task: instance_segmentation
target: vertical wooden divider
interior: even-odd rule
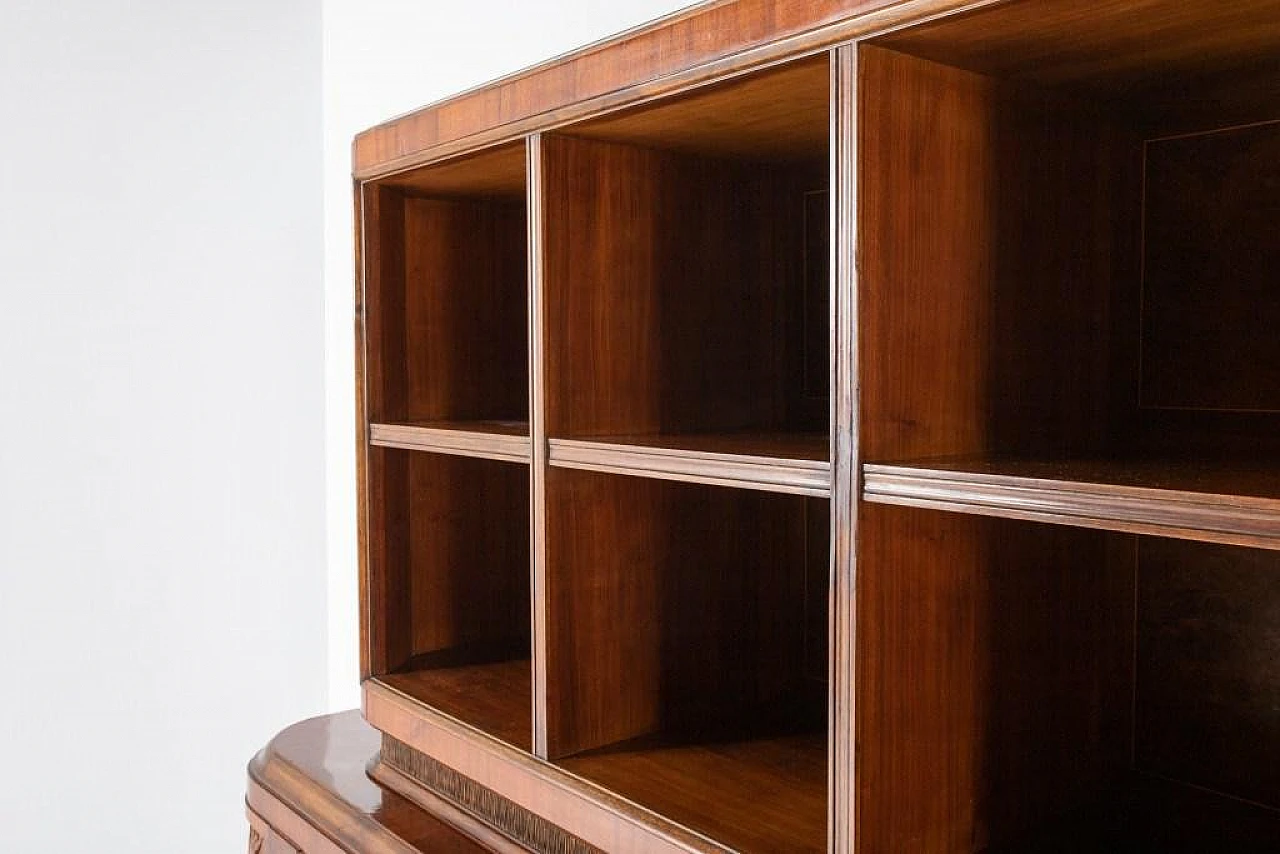
[[[544,217],[542,134],[531,134],[526,142],[528,247],[529,365],[529,424],[531,447],[530,465],[532,660],[532,715],[533,753],[540,758],[548,759],[547,717],[546,527],[546,487],[547,453],[544,353],[543,221]]]
[[[353,178],[354,222],[354,271],[355,293],[354,330],[355,352],[354,357],[356,444],[355,452],[357,497],[357,539],[359,639],[359,678],[361,682],[372,675],[372,620],[370,614],[371,601],[367,554],[370,537],[367,484],[369,465],[369,455],[366,380],[367,359],[365,258],[370,254],[366,250],[365,191],[363,183]]]
[[[852,854],[856,849],[855,655],[856,527],[860,469],[857,438],[858,400],[856,194],[857,44],[845,44],[832,52],[831,99],[831,213],[833,234],[831,244],[831,472],[830,674],[829,847],[833,854]]]

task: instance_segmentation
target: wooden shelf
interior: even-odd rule
[[[1185,463],[1090,460],[1037,461],[966,458],[864,465],[863,496],[868,501],[1245,546],[1280,549],[1280,470],[1273,468],[1197,465]]]
[[[558,765],[734,849],[755,852],[817,852],[826,850],[827,744],[825,731],[767,737],[694,741],[657,737],[642,738],[560,760]]]
[[[528,658],[492,662],[415,669],[413,660],[400,672],[377,677],[377,681],[516,747],[531,750],[531,666]]]
[[[528,423],[521,421],[471,421],[467,422],[424,422],[400,424],[385,424],[375,423],[370,425],[370,443],[375,446],[465,456],[509,462],[528,463],[530,458],[530,444]]]
[[[825,436],[805,434],[730,434],[690,435],[678,434],[600,437],[589,439],[549,439],[549,463],[554,466],[601,472],[822,497],[830,497],[829,443]]]

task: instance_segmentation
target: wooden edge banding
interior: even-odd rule
[[[516,463],[528,463],[530,459],[530,439],[526,437],[473,431],[423,427],[410,425],[380,424],[370,424],[370,444],[381,447],[414,450]]]
[[[526,183],[528,218],[528,303],[530,454],[530,563],[532,647],[531,668],[533,753],[542,758],[548,757],[548,646],[546,574],[547,554],[546,474],[547,468],[546,419],[546,382],[544,338],[544,270],[543,257],[545,204],[543,198],[543,147],[541,134],[532,134],[526,143]]]
[[[247,808],[296,848],[309,854],[421,854],[416,848],[390,833],[370,818],[318,786],[303,773],[287,762],[271,755],[268,747],[249,764]]]
[[[626,475],[744,488],[825,498],[830,496],[830,464],[822,461],[785,459],[602,443],[585,440],[551,439],[549,461],[552,466]]]
[[[699,834],[544,761],[504,744],[457,720],[440,713],[373,679],[363,683],[364,716],[369,724],[394,739],[444,765],[524,810],[534,813],[590,845],[606,851],[643,851],[649,854],[675,854],[679,852],[708,852],[712,854],[731,854],[730,850]]]
[[[520,854],[529,850],[546,854],[605,854],[600,849],[586,843],[535,813],[521,807],[428,756],[384,734],[381,760],[370,769],[371,777],[437,815],[447,816],[447,821],[501,854]]]
[[[1115,485],[1067,482],[938,471],[870,464],[864,468],[864,496],[867,501],[1083,527],[1280,550],[1280,518],[1276,501]]]
[[[480,111],[482,100],[495,98],[504,88],[594,52],[607,49],[636,37],[637,33],[627,33],[386,122],[357,136],[353,146],[353,176],[360,181],[376,180],[463,153],[520,139],[534,131],[546,131],[692,89],[826,50],[846,41],[880,34],[947,15],[977,9],[1006,0],[905,0],[876,8],[851,8],[836,21],[815,20],[813,27],[786,35],[762,34],[759,41],[750,41],[728,48],[725,53],[712,59],[592,95],[548,97],[518,117],[505,121],[494,121],[481,129],[452,136],[434,132],[434,139],[415,140],[411,125],[438,127],[438,113],[444,109],[460,107],[472,99]],[[381,157],[365,148],[372,147],[374,134],[391,134],[402,137],[400,147],[412,149],[395,157]],[[645,31],[657,30],[683,19],[683,15],[651,24]]]
[[[848,43],[834,51],[832,74],[831,213],[833,234],[831,242],[831,452],[831,560],[829,578],[829,728],[829,850],[835,854],[853,854],[856,850],[856,810],[857,796],[855,706],[856,700],[856,533],[859,466],[858,420],[857,267],[857,45]]]

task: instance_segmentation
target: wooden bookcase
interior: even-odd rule
[[[445,800],[501,833],[499,850],[658,852],[1280,851],[1280,84],[1280,7],[1271,2],[1011,0],[822,3],[714,2],[380,126],[356,139],[364,715],[385,737],[374,777],[421,805]]]

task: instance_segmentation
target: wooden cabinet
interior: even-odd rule
[[[372,129],[356,139],[364,715],[384,736],[375,779],[425,807],[444,802],[534,851],[779,852],[1280,851],[1280,842],[1280,148],[1280,4],[1259,0],[791,2],[732,0],[703,6]]]

